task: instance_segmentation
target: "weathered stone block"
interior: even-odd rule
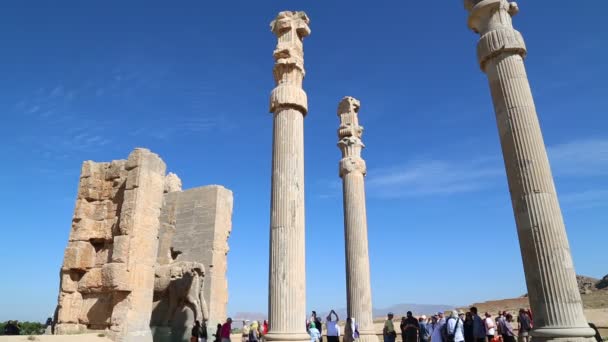
[[[129,273],[127,270],[127,266],[123,263],[109,263],[104,265],[102,269],[102,280],[103,286],[109,289],[116,291],[131,291],[132,287],[129,281]]]
[[[95,294],[91,295],[87,295],[83,296],[83,304],[82,304],[78,319],[79,323],[89,325],[94,325],[98,327],[108,327],[110,324],[110,319],[112,312],[112,301],[111,296],[107,296]]]
[[[131,237],[127,235],[118,235],[114,237],[113,249],[111,261],[114,263],[124,263],[128,262],[129,253],[130,247],[130,241]]]
[[[83,301],[81,294],[77,292],[71,293],[61,293],[59,299],[58,322],[61,323],[78,323],[78,319],[82,305]]]
[[[113,220],[108,220],[98,221],[86,218],[82,218],[84,219],[77,220],[73,222],[73,232],[70,239],[78,241],[101,240],[111,240],[112,236],[112,228]]]
[[[102,268],[93,268],[84,274],[78,283],[78,291],[81,293],[88,293],[99,292],[103,291],[102,272]]]
[[[64,257],[63,266],[64,269],[73,269],[86,270],[94,267],[95,263],[96,255],[94,247],[87,241],[71,241],[66,249]]]
[[[78,287],[78,283],[81,277],[81,273],[71,270],[61,270],[61,292],[71,293],[77,291]]]

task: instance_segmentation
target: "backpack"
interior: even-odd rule
[[[455,334],[459,326],[460,320],[461,322],[460,318],[456,318],[456,323],[453,331],[450,334],[449,327],[449,321],[453,318],[449,318],[441,328],[441,332],[443,341],[446,342],[454,342],[455,340]]]
[[[524,331],[530,331],[531,329],[530,319],[529,318],[527,314],[522,314],[520,315],[520,319],[521,329]]]

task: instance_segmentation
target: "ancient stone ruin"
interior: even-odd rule
[[[83,163],[72,227],[61,270],[60,289],[56,314],[56,334],[68,334],[103,330],[116,341],[160,341],[182,341],[188,338],[190,328],[195,320],[208,319],[211,325],[225,320],[228,291],[226,278],[228,239],[231,230],[232,192],[221,186],[213,185],[182,191],[180,179],[173,173],[165,174],[166,166],[159,156],[145,149],[135,149],[127,159],[100,163],[89,161]]]

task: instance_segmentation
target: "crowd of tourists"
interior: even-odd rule
[[[399,327],[403,342],[517,342],[531,342],[531,332],[534,326],[532,312],[528,309],[520,309],[516,316],[506,311],[499,311],[496,317],[487,312],[481,317],[476,307],[472,307],[466,312],[455,310],[444,313],[439,312],[429,317],[423,315],[417,318],[410,311],[401,319]],[[340,318],[335,311],[331,310],[325,320],[326,336],[326,342],[340,342],[340,336],[344,337],[342,342],[355,342],[359,337],[359,329],[354,317],[347,318],[342,332],[339,323]],[[243,321],[241,342],[263,342],[269,328],[268,321],[264,320],[262,324],[257,321],[250,322]],[[310,336],[310,342],[322,342],[323,322],[314,310],[306,323],[306,330]],[[388,313],[382,332],[385,342],[396,342],[397,334],[394,321],[394,313]],[[232,329],[232,319],[228,318],[224,324],[218,324],[213,342],[231,342],[230,337]],[[191,342],[208,342],[206,320],[202,324],[198,320],[192,330]],[[592,323],[588,324],[596,331],[596,341],[603,342],[598,330]]]
[[[207,321],[205,320],[201,323],[200,321],[196,321],[191,333],[191,342],[231,342],[232,323],[234,322],[228,317],[225,323],[217,325],[215,333],[211,335],[214,336],[212,340],[208,338],[207,325]],[[268,321],[265,319],[261,325],[258,321],[248,322],[250,321],[243,321],[242,332],[242,342],[260,342],[268,332]]]
[[[476,307],[471,307],[468,312],[454,310],[446,314],[440,312],[428,318],[424,315],[418,318],[413,317],[412,313],[408,312],[406,317],[402,318],[400,326],[403,342],[514,342],[517,337],[520,342],[530,342],[530,332],[533,327],[533,318],[531,310],[520,309],[516,317],[505,311],[499,312],[494,318],[488,311],[481,318]],[[393,323],[394,315],[390,312],[383,328],[384,342],[394,342],[397,335]],[[515,331],[515,323],[517,327],[517,336]]]

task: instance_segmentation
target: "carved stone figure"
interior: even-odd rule
[[[175,316],[178,309],[185,306],[191,309],[194,314],[194,320],[202,321],[208,317],[207,305],[203,295],[204,283],[204,265],[196,262],[178,261],[173,263],[165,265],[157,265],[155,269],[154,290],[154,302],[161,301],[166,301],[168,309],[164,312],[160,312],[158,317],[163,317],[155,321],[157,326],[170,326]]]

